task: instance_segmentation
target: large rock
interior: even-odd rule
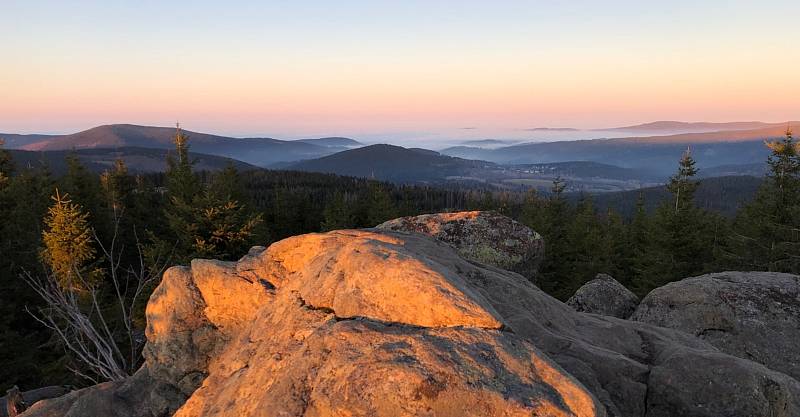
[[[567,305],[579,312],[583,312],[603,315],[620,318],[628,318],[635,310],[639,302],[638,297],[609,275],[600,273],[594,279],[581,286],[571,298],[567,301]]]
[[[421,236],[403,236],[361,231],[342,231],[293,237],[277,243],[264,251],[255,250],[238,263],[193,260],[191,268],[177,267],[170,269],[148,305],[146,366],[130,380],[100,385],[35,405],[28,415],[165,416],[246,416],[367,415],[388,416],[436,415],[471,416],[606,416],[603,406],[576,380],[532,344],[509,330],[493,306],[457,271],[438,261],[442,253],[467,268],[474,266],[458,257],[449,246]]]
[[[729,354],[754,361],[798,379],[800,374],[800,276],[788,274],[761,272],[724,272],[689,278],[655,289],[642,300],[632,319],[657,325],[676,329],[695,335]]]
[[[727,355],[695,336],[680,331],[604,316],[579,313],[544,293],[519,274],[465,260],[450,246],[420,234],[385,231],[339,231],[293,237],[253,252],[237,263],[195,261],[190,268],[171,268],[148,306],[146,365],[128,380],[100,385],[35,405],[26,416],[202,416],[615,416],[635,417],[692,416],[800,416],[800,382],[755,362]]]
[[[534,282],[544,253],[544,241],[540,235],[528,227],[509,218],[492,211],[471,211],[465,212],[430,214],[394,219],[378,225],[376,229],[420,233],[431,236],[438,240],[453,245],[461,256],[467,259],[519,273]]]

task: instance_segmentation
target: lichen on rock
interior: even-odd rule
[[[379,225],[376,229],[407,232],[424,234],[454,246],[460,255],[466,259],[516,272],[535,282],[544,251],[544,241],[541,235],[524,225],[494,211],[471,211],[469,212],[440,213],[398,218]]]

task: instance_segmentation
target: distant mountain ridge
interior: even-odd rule
[[[190,131],[183,131],[189,136],[191,151],[237,159],[258,166],[263,166],[282,161],[294,161],[319,157],[362,145],[358,142],[345,138],[327,138],[287,141],[270,138],[236,138]],[[29,135],[0,135],[10,138],[8,148],[38,151],[131,147],[165,149],[169,149],[174,146],[172,142],[176,128],[131,125],[126,123],[115,125],[105,125],[68,135]]]
[[[775,127],[776,123],[768,123],[756,121],[738,122],[723,122],[719,123],[713,122],[692,122],[670,121],[656,121],[637,125],[599,129],[592,130],[611,131],[660,132],[686,131],[688,133],[692,132],[697,133],[716,131],[749,130]]]
[[[323,137],[325,138],[307,139],[301,139],[296,141],[307,143],[323,146],[330,147],[355,147],[364,146],[364,144],[355,140],[349,138],[341,137]]]
[[[104,148],[48,151],[30,151],[14,149],[9,150],[15,165],[19,169],[30,167],[38,167],[44,165],[54,174],[59,175],[66,172],[66,157],[70,154],[76,155],[81,163],[89,170],[95,172],[102,172],[113,167],[116,159],[122,159],[131,173],[165,172],[167,166],[166,162],[167,156],[171,151],[166,149],[127,147],[122,147],[115,149]],[[229,158],[191,152],[190,157],[194,162],[194,168],[198,170],[213,171],[222,169],[231,164],[239,170],[259,169],[256,166]]]
[[[442,154],[469,159],[477,159],[503,164],[523,164],[546,163],[579,160],[597,162],[627,168],[646,169],[664,176],[674,171],[677,161],[685,150],[690,147],[699,167],[750,164],[765,160],[769,152],[763,143],[764,140],[781,138],[785,134],[787,123],[778,123],[762,129],[723,131],[656,136],[649,136],[583,140],[526,143],[492,149],[463,146],[452,147],[442,150]]]

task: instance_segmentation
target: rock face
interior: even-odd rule
[[[24,392],[20,392],[21,399],[25,405],[30,405],[38,401],[61,396],[66,394],[69,392],[69,388],[65,386],[50,386]],[[14,397],[16,392],[18,392],[18,388],[15,385],[12,389],[8,390],[7,395],[0,398],[0,417],[8,417],[9,406],[8,401],[9,397]]]
[[[724,272],[689,278],[663,286],[654,290],[644,298],[632,318],[639,321],[676,329],[695,335],[731,355],[760,363],[800,380],[800,276],[787,274],[760,272]]]
[[[239,262],[193,261],[190,267],[170,268],[148,304],[146,365],[128,380],[102,384],[34,405],[25,416],[341,416],[620,416],[628,417],[719,416],[800,416],[800,384],[795,379],[757,363],[725,354],[693,335],[640,322],[580,313],[547,295],[519,274],[465,260],[449,245],[422,235],[379,230],[366,230],[304,235],[280,241],[266,249],[256,248]]]
[[[535,282],[544,249],[544,241],[540,235],[526,226],[493,211],[472,211],[470,212],[442,213],[400,218],[388,221],[378,226],[377,229],[427,234],[440,241],[453,245],[461,256],[466,259],[516,272]]]
[[[629,317],[637,307],[639,300],[637,296],[609,275],[600,273],[594,279],[581,286],[571,298],[567,301],[567,305],[579,312],[598,314],[625,319]]]

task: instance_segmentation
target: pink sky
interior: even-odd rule
[[[202,3],[184,23],[170,21],[156,3],[114,10],[96,5],[67,20],[60,13],[77,13],[54,2],[47,12],[16,3],[0,20],[0,37],[16,40],[0,44],[4,64],[0,65],[0,132],[69,132],[109,123],[172,125],[177,119],[192,129],[226,134],[288,136],[382,134],[468,127],[520,129],[541,126],[600,127],[640,123],[655,120],[718,121],[754,120],[779,121],[800,118],[800,55],[795,50],[800,33],[791,14],[799,8],[792,2],[770,2],[760,7],[737,2],[714,7],[677,2],[674,7],[618,2],[608,8],[558,6],[509,1],[515,8],[468,3],[461,12],[437,3],[377,8],[366,3],[342,5],[343,9],[266,9],[252,4],[239,14]]]

